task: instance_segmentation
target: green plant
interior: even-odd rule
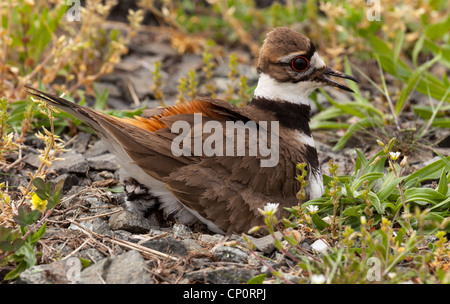
[[[161,62],[157,60],[154,64],[154,70],[152,71],[153,79],[154,85],[153,83],[152,90],[154,91],[155,99],[160,101],[161,105],[161,106],[165,107],[165,98],[164,93],[163,93],[161,88],[163,84],[161,80],[162,79],[161,70]]]
[[[16,215],[12,218],[16,227],[11,228],[0,226],[0,260],[3,263],[16,263],[17,267],[4,276],[4,280],[9,280],[14,279],[23,271],[33,266],[37,263],[36,254],[36,244],[45,233],[47,223],[46,221],[53,209],[59,202],[63,181],[56,184],[50,182],[46,182],[40,178],[36,178],[33,183],[35,187],[31,200],[31,208],[27,205],[19,205]]]
[[[277,219],[275,206],[269,206],[261,211],[265,218],[265,226],[252,229],[251,233],[264,229],[273,236],[276,248],[296,262],[295,272],[302,274],[305,281],[314,281],[323,275],[323,283],[357,283],[378,281],[395,283],[418,278],[432,282],[449,282],[447,273],[435,270],[441,267],[448,269],[449,261],[445,256],[450,248],[444,233],[450,231],[450,193],[448,186],[450,175],[450,157],[441,159],[409,175],[402,174],[407,163],[406,157],[400,161],[400,152],[392,152],[395,147],[395,138],[387,144],[379,142],[382,150],[368,160],[357,150],[357,157],[353,174],[346,176],[337,176],[337,165],[330,161],[330,176],[324,176],[325,192],[323,197],[305,202],[288,209],[291,213],[290,218]],[[318,241],[332,244],[319,255],[312,255],[300,246],[306,233],[312,234]],[[439,241],[426,252],[421,251],[427,237],[437,233]],[[434,189],[421,187],[421,183],[431,179],[439,179],[439,185]],[[275,231],[282,232],[282,240],[275,238]],[[303,187],[306,185],[301,173],[298,178]],[[407,265],[409,272],[403,272],[399,265]],[[252,250],[251,242],[247,238],[247,249]],[[385,161],[390,165],[385,173]],[[277,272],[276,276],[280,279],[283,275]],[[375,267],[378,272],[373,274]]]
[[[217,97],[216,96],[216,92],[217,88],[215,84],[212,83],[212,78],[214,74],[214,70],[215,64],[213,60],[214,56],[214,55],[210,50],[215,44],[213,41],[209,40],[205,49],[203,53],[203,63],[204,65],[202,69],[203,75],[204,73],[206,83],[205,86],[207,93],[213,98]]]

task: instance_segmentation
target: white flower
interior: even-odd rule
[[[264,210],[258,209],[263,215],[272,215],[276,213],[279,205],[278,203],[268,203],[264,206]]]
[[[397,160],[401,153],[402,152],[389,152],[391,159],[395,161],[396,160]]]
[[[317,213],[319,209],[317,205],[310,205],[306,207],[311,214],[313,214]]]
[[[311,284],[321,284],[325,283],[326,279],[326,277],[322,274],[314,275],[316,274],[312,275],[311,276]]]

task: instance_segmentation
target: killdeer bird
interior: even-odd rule
[[[158,198],[162,207],[169,213],[177,212],[178,220],[185,223],[197,219],[206,224],[213,232],[225,234],[246,232],[254,226],[263,224],[263,218],[258,209],[263,209],[267,203],[277,204],[281,207],[288,207],[298,204],[297,194],[301,187],[296,179],[298,163],[305,162],[308,167],[308,198],[321,197],[324,191],[317,153],[309,125],[310,115],[309,94],[317,88],[328,85],[352,92],[350,88],[331,79],[330,76],[349,79],[356,82],[355,78],[327,67],[311,41],[303,35],[288,28],[277,28],[268,33],[260,52],[258,63],[259,80],[251,102],[249,106],[238,108],[225,101],[207,98],[198,98],[187,103],[145,111],[139,118],[117,118],[68,101],[63,98],[29,87],[31,94],[73,115],[94,129],[130,176],[150,189],[153,196]],[[200,153],[174,153],[174,141],[178,140],[176,148],[180,142],[180,129],[173,131],[173,127],[180,121],[194,129],[182,138],[194,139],[187,144],[200,140],[203,145],[209,140],[206,133],[195,138],[195,128],[198,120],[203,128],[212,122],[215,129],[220,131],[219,137],[227,139],[226,143],[230,143],[230,134],[226,134],[228,122],[254,123],[258,130],[268,129],[276,138],[266,140],[267,144],[271,143],[271,151],[277,152],[276,163],[271,166],[262,166],[262,160],[268,157],[260,152],[234,155],[208,155],[204,150]],[[142,213],[148,206],[144,203],[126,202],[130,210]],[[251,149],[256,142],[252,143],[249,130],[242,142],[246,151]],[[264,137],[258,137],[258,142],[264,141]],[[230,151],[236,152],[234,145]],[[238,145],[237,139],[231,140]]]

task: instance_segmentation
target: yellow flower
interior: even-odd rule
[[[32,210],[37,210],[43,213],[46,209],[47,204],[47,200],[42,200],[35,192],[34,194],[33,192],[31,201],[32,205]]]

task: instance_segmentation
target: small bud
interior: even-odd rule
[[[251,228],[248,232],[248,234],[253,234],[259,231],[260,230],[260,226],[255,226]]]
[[[376,159],[368,166],[375,166],[379,161],[382,157],[383,156],[377,156]]]
[[[407,156],[404,156],[401,162],[400,161],[400,166],[403,167],[407,164]]]
[[[362,225],[366,225],[367,221],[365,216],[361,216],[360,220]]]
[[[393,144],[395,143],[396,139],[394,136],[389,142],[388,144],[389,148],[392,148]]]
[[[375,141],[377,142],[379,146],[384,147],[384,143],[382,141],[378,140]]]
[[[224,245],[225,246],[233,247],[237,245],[237,241],[228,241],[230,242],[225,242]]]

